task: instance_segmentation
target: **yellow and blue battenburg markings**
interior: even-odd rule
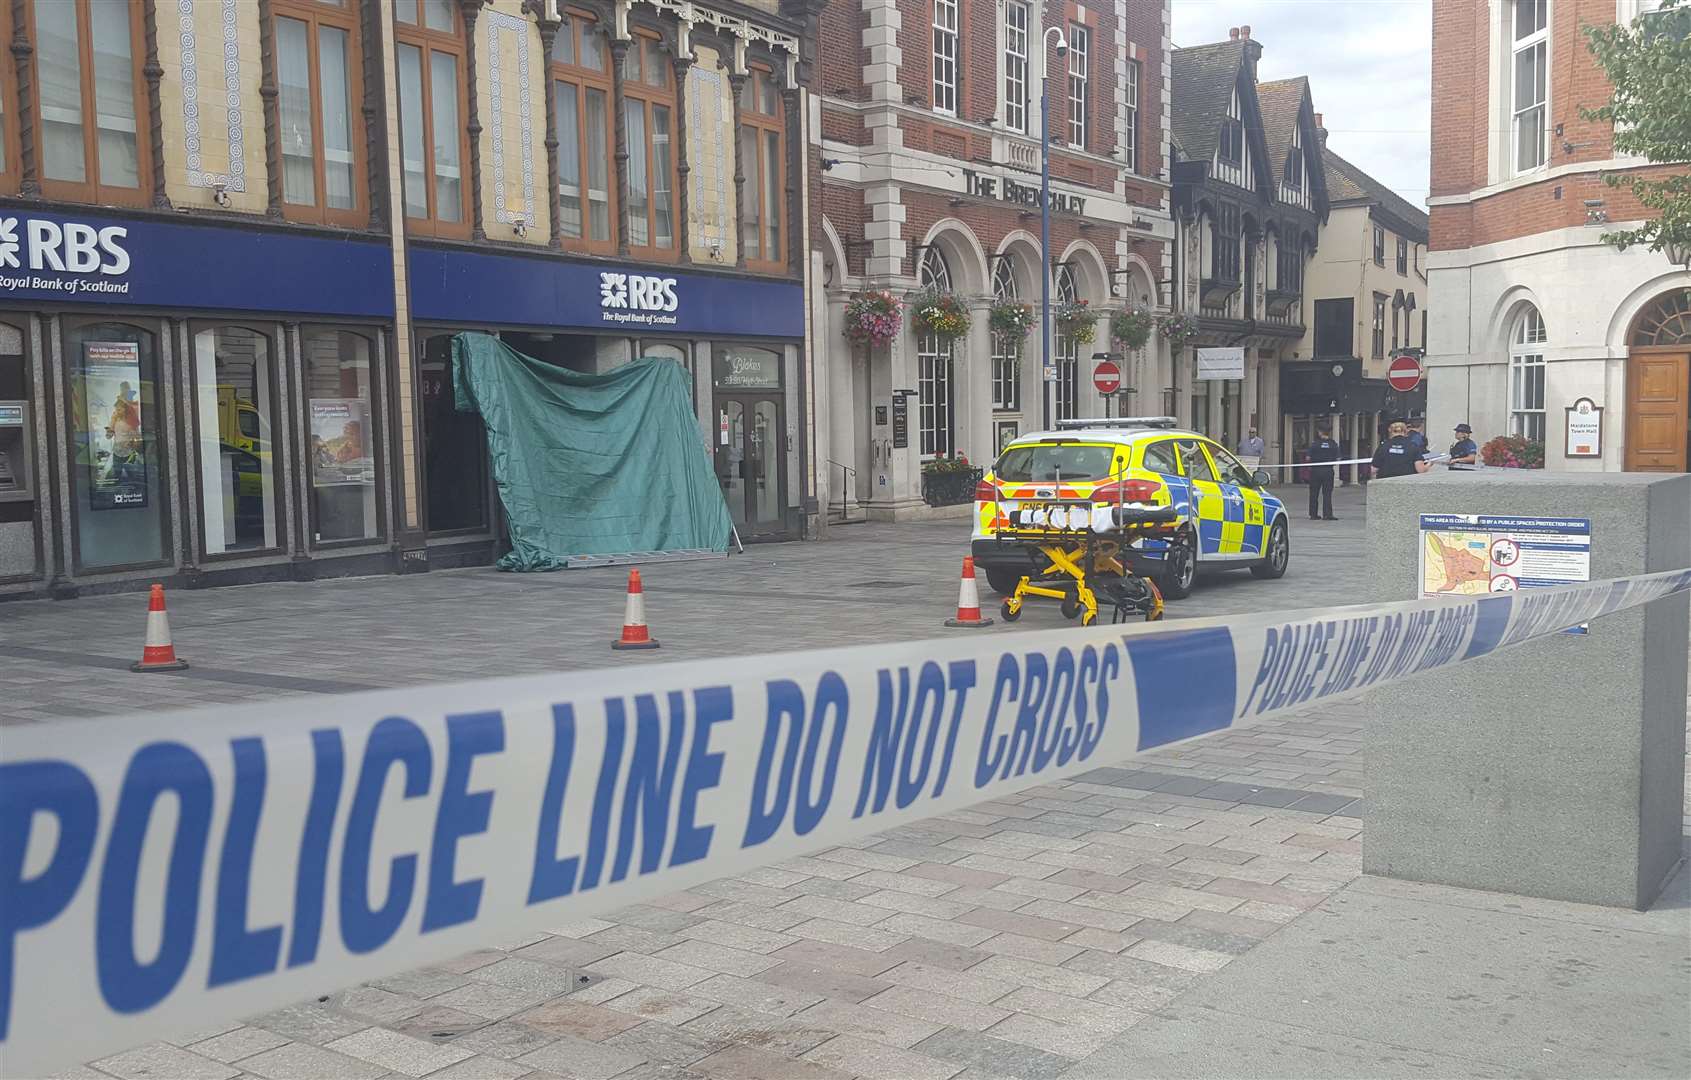
[[[746,871],[1317,702],[1331,702],[1537,639],[1691,589],[1691,569],[1523,592],[1124,627],[1107,625],[658,665],[652,667],[431,686],[218,710],[56,723],[9,729],[0,747],[0,1075],[45,1075],[127,1048],[446,959],[503,940]]]

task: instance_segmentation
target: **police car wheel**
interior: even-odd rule
[[[1285,574],[1289,561],[1289,540],[1285,522],[1278,519],[1271,528],[1266,545],[1264,558],[1250,568],[1252,573],[1256,578],[1272,580],[1280,578]]]
[[[1183,530],[1170,543],[1164,557],[1164,567],[1158,579],[1158,585],[1166,599],[1183,599],[1190,595],[1196,578],[1196,550],[1195,539],[1189,530]]]

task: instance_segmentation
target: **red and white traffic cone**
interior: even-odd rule
[[[621,637],[611,645],[613,650],[655,649],[659,647],[659,641],[649,636],[648,628],[645,621],[642,583],[639,570],[633,567],[629,574],[627,589],[625,616]]]
[[[150,590],[145,640],[142,659],[130,666],[131,672],[162,672],[182,670],[189,667],[188,663],[177,658],[171,640],[165,604],[163,585],[153,584]]]
[[[963,566],[960,584],[957,614],[954,618],[946,620],[945,626],[957,628],[978,628],[992,625],[993,619],[983,618],[979,603],[972,556],[966,556],[963,561]]]

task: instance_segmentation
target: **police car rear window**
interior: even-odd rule
[[[1012,482],[1041,482],[1061,480],[1088,481],[1109,478],[1116,448],[1112,445],[1061,443],[1019,446],[1008,449],[999,460],[994,470],[997,480]]]

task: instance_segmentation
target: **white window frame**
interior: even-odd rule
[[[1054,364],[1057,374],[1053,406],[1053,419],[1057,421],[1076,418],[1079,414],[1079,346],[1074,337],[1068,334],[1058,334],[1054,348]],[[1071,267],[1059,264],[1055,276],[1053,298],[1058,303],[1075,303],[1078,298],[1078,289]]]
[[[950,455],[955,451],[955,416],[954,341],[924,330],[917,335],[918,385],[918,447],[922,461]],[[938,247],[929,245],[923,252],[918,272],[918,285],[951,292],[951,277],[948,264]]]
[[[1025,134],[1029,131],[1029,33],[1032,20],[1030,4],[1019,0],[1006,0],[1003,29],[1004,101],[1004,122],[1007,129]]]
[[[1068,141],[1071,145],[1083,150],[1088,147],[1087,130],[1090,117],[1089,76],[1089,55],[1090,29],[1072,23],[1069,28],[1069,50]]]
[[[992,349],[993,407],[996,411],[1013,412],[1020,409],[1021,395],[1020,387],[1022,354],[1026,339],[1010,334],[992,333]],[[993,290],[995,303],[1018,302],[1019,291],[1015,278],[1013,255],[1005,252],[996,259],[993,272]]]
[[[954,116],[958,115],[959,82],[958,73],[959,51],[959,0],[933,0],[932,11],[933,55],[932,88],[932,106],[934,111]]]
[[[1510,338],[1509,409],[1509,433],[1544,443],[1547,436],[1545,400],[1546,365],[1544,348],[1547,336],[1542,316],[1536,307],[1528,305],[1517,315]]]
[[[1548,122],[1550,77],[1549,73],[1550,5],[1548,0],[1515,0],[1507,6],[1506,40],[1510,42],[1506,82],[1509,104],[1509,162],[1511,175],[1524,175],[1546,167],[1549,161],[1550,126]],[[1525,105],[1516,97],[1519,84],[1518,71],[1524,57],[1537,57],[1538,70],[1543,82],[1543,98]],[[1524,5],[1538,5],[1545,11],[1544,25],[1522,37],[1516,37],[1517,20]],[[1522,156],[1522,125],[1535,117],[1540,131],[1536,160],[1524,162]]]
[[[1126,109],[1124,132],[1124,163],[1129,172],[1135,173],[1139,171],[1138,151],[1139,147],[1139,114],[1142,68],[1138,60],[1129,59],[1126,64],[1126,73],[1124,86]]]

